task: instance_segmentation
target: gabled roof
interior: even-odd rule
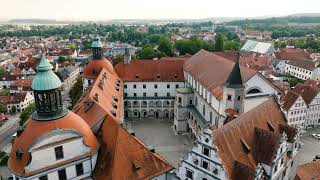
[[[227,80],[232,70],[235,65],[235,63],[218,55],[209,52],[204,50],[201,50],[193,56],[188,60],[186,62],[184,66],[184,70],[190,74],[194,78],[199,82],[218,99],[222,99],[223,91],[223,85]],[[253,76],[257,72],[241,66],[240,67],[241,76],[244,83]]]
[[[316,161],[315,161],[302,165],[298,166],[297,170],[297,174],[296,175],[295,180],[310,180],[314,179],[315,180],[320,179],[320,160]]]
[[[130,82],[167,82],[184,81],[183,68],[184,60],[175,60],[133,60],[128,64],[120,63],[115,66],[115,70],[119,76],[123,81]]]
[[[287,123],[278,105],[272,97],[270,99],[259,105],[253,109],[233,120],[220,128],[213,130],[214,144],[218,148],[217,155],[221,160],[228,178],[232,178],[232,174],[238,171],[234,163],[239,162],[252,170],[255,170],[257,166],[261,161],[269,163],[274,154],[274,148],[269,152],[266,152],[263,148],[270,144],[275,147],[278,141],[279,136],[281,132],[279,126]],[[263,140],[268,140],[259,144],[258,140]],[[274,127],[273,132],[272,133],[269,126]],[[265,139],[268,137],[272,137],[275,139]],[[264,154],[268,153],[268,155]]]
[[[279,52],[275,52],[275,56],[277,59],[284,60],[296,61],[305,60],[311,60],[308,53],[303,49],[295,48],[283,48],[279,50],[281,51]]]
[[[102,180],[112,179],[123,180],[135,179],[138,180],[148,180],[158,176],[173,169],[173,167],[161,157],[157,153],[149,151],[145,144],[144,144],[139,140],[135,137],[131,135],[115,121],[109,116],[107,116],[102,126],[98,132],[97,136],[100,142],[101,146],[96,167],[93,175],[93,179]]]
[[[73,111],[83,118],[89,125],[92,128],[107,115],[112,116],[119,124],[122,119],[122,108],[123,99],[122,97],[123,83],[117,75],[111,73],[107,70],[104,67],[101,72],[92,85],[85,93],[81,99],[78,102],[73,109]],[[117,105],[117,109],[112,105],[113,101]],[[111,111],[115,111],[116,115],[117,116],[113,116]]]

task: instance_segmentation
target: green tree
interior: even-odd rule
[[[173,50],[171,49],[173,49],[173,45],[171,41],[167,38],[165,37],[161,37],[159,41],[159,45],[158,50],[163,53],[164,53],[165,56],[172,56],[170,57],[174,56]]]
[[[189,40],[182,40],[176,41],[175,46],[175,48],[179,51],[180,55],[189,54],[193,55],[194,54],[198,52],[199,50],[204,49],[208,51],[213,51],[214,49],[214,48],[213,44],[207,42],[201,39],[195,38],[193,38]]]
[[[1,103],[0,104],[0,112],[5,113],[7,112],[7,108],[5,104]]]
[[[15,114],[17,110],[16,106],[14,104],[11,108],[10,113]]]
[[[226,41],[224,44],[224,50],[237,50],[235,51],[239,50],[240,46],[240,42],[233,40],[228,40],[230,41]]]
[[[218,33],[216,38],[215,47],[215,51],[223,51],[224,49],[224,36],[220,33]]]
[[[76,83],[74,85],[69,92],[69,96],[71,100],[71,107],[68,108],[73,108],[76,103],[77,103],[81,96],[83,92],[82,78],[79,76],[77,79]]]
[[[77,49],[76,48],[76,45],[75,44],[71,44],[67,47],[73,50]]]
[[[2,67],[0,67],[0,77],[2,77],[6,75],[7,73],[7,71]]]
[[[28,105],[22,112],[19,117],[20,119],[20,125],[23,125],[26,121],[33,113],[36,109],[35,103],[32,103]]]
[[[164,56],[164,54],[155,49],[152,45],[146,45],[141,48],[141,49],[137,51],[137,55],[139,59],[152,59],[156,57],[159,58]]]

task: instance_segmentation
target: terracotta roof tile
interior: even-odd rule
[[[110,73],[107,69],[103,68],[93,84],[75,106],[73,110],[75,112],[80,116],[88,123],[91,128],[95,126],[99,122],[107,115],[113,116],[111,111],[115,111],[117,116],[113,118],[119,123],[122,119],[122,106],[123,100],[122,96],[123,84],[122,80],[115,74]],[[112,104],[114,101],[117,105],[117,110]],[[116,90],[117,87],[119,87],[119,91]],[[119,86],[117,85],[117,81],[119,82]],[[117,100],[114,99],[116,96]],[[97,100],[96,98],[97,95]]]
[[[173,167],[156,153],[151,152],[147,148],[143,143],[133,136],[132,136],[123,128],[111,117],[107,116],[101,128],[98,132],[98,138],[100,141],[101,147],[98,159],[97,165],[93,174],[93,179],[100,179],[109,180],[113,179],[120,180],[129,180],[133,179],[146,180],[151,179],[173,169]]]
[[[257,139],[266,139],[264,138],[270,135],[264,136],[264,131],[270,131],[269,128],[268,123],[272,125],[274,129],[272,137],[279,137],[280,131],[279,125],[285,124],[285,118],[282,113],[278,105],[274,99],[270,98],[270,99],[244,114],[240,115],[239,117],[228,123],[220,128],[213,130],[214,143],[218,150],[217,155],[221,159],[228,178],[231,178],[234,171],[235,164],[236,160],[254,171],[259,161],[263,161],[268,162],[273,155],[271,151],[267,157],[265,157],[259,153],[265,152],[257,147],[258,144]],[[277,144],[273,142],[278,140],[270,140],[270,143],[265,141],[264,148],[266,144]],[[246,150],[247,146],[249,149],[249,154]],[[258,127],[260,129],[257,131]]]
[[[82,77],[89,78],[93,78],[93,79],[98,77],[103,68],[104,68],[108,71],[113,74],[115,74],[114,69],[112,65],[109,60],[105,59],[107,58],[103,58],[99,60],[91,60],[85,65],[83,75],[82,73]]]
[[[320,161],[318,160],[319,161],[314,161],[310,163],[298,166],[297,171],[296,177],[295,180],[319,180],[320,178]]]
[[[120,77],[125,81],[135,82],[139,81],[144,82],[165,82],[184,81],[183,70],[183,65],[185,61],[186,60],[133,60],[129,63],[131,64],[126,64],[120,63],[115,66],[115,70]]]
[[[226,81],[230,74],[233,68],[235,63],[229,60],[222,57],[206,51],[205,50],[201,50],[193,56],[186,62],[184,66],[184,70],[189,73],[218,99],[222,99],[223,91],[222,86]],[[243,82],[245,82],[257,72],[241,66],[240,68]]]

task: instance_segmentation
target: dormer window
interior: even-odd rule
[[[92,71],[92,74],[96,74],[96,70],[94,68]]]
[[[136,75],[135,78],[138,79],[139,79],[139,75]]]
[[[157,74],[157,79],[160,79],[160,74]]]
[[[16,152],[16,158],[19,162],[21,160],[24,152],[23,151],[20,147]]]
[[[116,117],[116,112],[114,111],[110,111],[113,116]]]
[[[242,139],[241,138],[241,143],[243,150],[246,154],[249,154],[250,152],[250,146]]]

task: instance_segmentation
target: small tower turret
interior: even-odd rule
[[[94,39],[91,46],[93,57],[93,59],[98,60],[103,59],[103,53],[102,48],[103,46],[98,35],[94,38]]]
[[[240,54],[238,54],[238,57],[236,62],[227,80],[224,85],[223,98],[225,106],[225,110],[230,108],[240,113],[243,113],[244,109],[244,91],[245,87],[243,84],[240,68],[240,63],[239,65],[240,58]]]
[[[126,46],[125,49],[124,60],[124,64],[130,64],[131,60],[131,55],[130,50],[128,46]]]
[[[35,101],[36,107],[36,112],[32,116],[33,119],[38,120],[50,120],[59,118],[65,116],[69,111],[63,107],[63,103],[61,93],[61,82],[57,75],[52,71],[53,67],[46,58],[45,53],[42,53],[40,62],[37,68],[37,74],[32,82],[32,88],[34,92]]]

